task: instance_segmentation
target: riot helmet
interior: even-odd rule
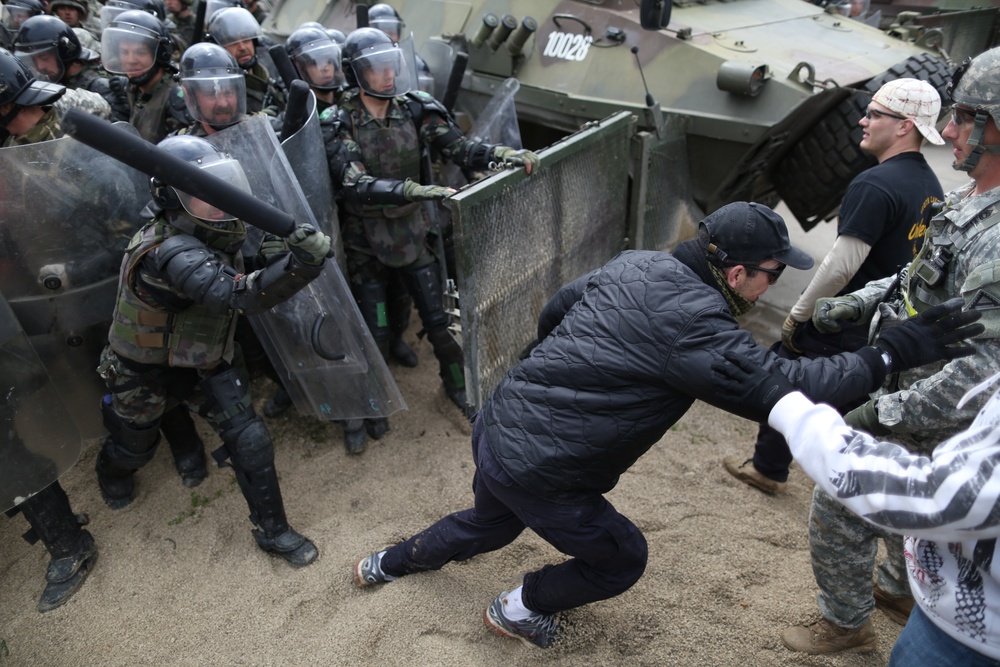
[[[100,23],[102,32],[115,18],[125,11],[136,10],[143,11],[156,17],[168,28],[172,27],[172,22],[168,22],[166,15],[166,9],[163,0],[108,0],[100,11]]]
[[[257,60],[256,48],[262,35],[260,25],[249,11],[241,7],[227,7],[213,14],[211,19],[207,21],[206,28],[207,34],[211,41],[222,46],[233,55],[240,67],[247,70],[253,67]]]
[[[158,18],[144,11],[138,10],[128,10],[117,15],[102,33],[102,59],[104,67],[108,72],[125,75],[131,83],[142,86],[149,82],[161,70],[173,70],[171,59],[173,45],[166,27]]]
[[[18,31],[25,20],[31,17],[45,14],[45,6],[38,0],[9,0],[2,6],[2,18],[0,22],[5,27],[14,32]]]
[[[245,75],[233,56],[220,45],[208,43],[200,43],[189,47],[182,56],[180,63],[180,80],[188,110],[193,118],[208,125],[214,129],[219,130],[239,122],[246,112],[246,86]]]
[[[970,172],[976,167],[983,152],[1000,153],[1000,145],[983,143],[984,135],[987,122],[991,120],[1000,129],[1000,98],[997,93],[1000,89],[1000,46],[984,52],[973,59],[967,59],[955,73],[948,90],[948,96],[954,101],[952,119],[957,126],[967,122],[975,124],[967,144],[974,147],[971,153],[962,163],[953,165],[955,169]]]
[[[180,135],[166,138],[157,144],[157,147],[246,192],[251,193],[249,183],[243,168],[237,160],[222,152],[204,139],[190,135]],[[154,176],[150,178],[150,191],[156,204],[162,209],[169,211],[178,211],[182,209],[197,222],[208,223],[208,227],[215,229],[214,223],[236,220],[235,216],[225,212],[206,202],[165,183]]]
[[[88,6],[86,0],[52,0],[49,5],[51,13],[58,17],[71,27],[81,27],[81,24],[88,18],[89,14]]]
[[[14,54],[33,70],[37,79],[53,82],[60,82],[65,77],[68,65],[75,61],[92,62],[99,58],[98,54],[82,46],[74,30],[57,17],[48,15],[32,16],[24,22],[14,42]]]
[[[217,12],[227,8],[243,8],[244,6],[241,0],[207,0],[205,16],[205,26]]]
[[[341,65],[341,48],[328,37],[325,30],[312,27],[300,28],[287,37],[285,47],[301,78],[313,88],[323,90],[337,90],[344,85],[345,79]]]
[[[398,42],[402,34],[402,30],[405,25],[398,13],[394,8],[385,3],[378,3],[371,6],[368,11],[368,18],[369,26],[380,30],[388,35],[394,42]]]
[[[416,66],[417,87],[421,91],[434,96],[435,81],[432,72],[424,59],[416,53],[414,55]]]
[[[356,29],[349,34],[342,51],[343,70],[349,86],[359,88],[372,97],[387,99],[404,94],[413,88],[413,76],[406,62],[403,50],[382,31],[371,27]]]
[[[65,87],[54,83],[37,81],[29,68],[8,50],[0,48],[0,110],[7,106],[12,105],[10,109],[0,115],[0,128],[5,128],[20,112],[22,107],[37,106],[51,104],[65,93]]]
[[[337,44],[342,47],[346,41],[346,34],[340,30],[335,28],[324,28],[325,31],[330,38],[332,40]]]

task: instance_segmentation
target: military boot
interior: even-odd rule
[[[360,419],[351,419],[343,422],[344,436],[344,444],[348,454],[361,454],[366,448],[368,436],[364,420]]]
[[[113,510],[123,509],[131,503],[134,497],[134,474],[136,469],[122,468],[114,463],[108,453],[109,444],[111,440],[109,435],[103,442],[102,450],[98,455],[95,465],[95,469],[103,500]]]
[[[18,506],[32,528],[24,537],[31,543],[40,539],[52,557],[46,573],[46,586],[39,600],[38,611],[44,613],[62,605],[78,590],[89,574],[97,560],[97,549],[91,534],[80,527],[89,521],[85,515],[74,515],[67,497],[60,484],[56,482]]]
[[[874,651],[877,646],[877,640],[872,622],[870,618],[859,628],[845,628],[834,624],[822,617],[813,623],[786,628],[781,634],[781,638],[786,647],[793,651],[814,655],[847,652],[864,653]]]
[[[258,471],[248,473],[236,470],[236,477],[250,509],[250,518],[256,527],[252,532],[259,547],[263,550],[284,559],[295,568],[303,567],[313,562],[318,556],[318,551],[314,543],[290,527],[287,521],[280,490],[276,470],[273,465],[268,465]]]
[[[194,488],[201,484],[208,474],[204,444],[197,431],[193,420],[189,412],[184,407],[180,406],[167,411],[163,416],[160,426],[162,434],[168,442],[172,453],[176,469],[185,487]]]

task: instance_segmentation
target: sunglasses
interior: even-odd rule
[[[956,126],[960,126],[968,122],[973,123],[975,119],[976,112],[971,110],[961,108],[956,105],[952,105],[952,109],[951,120]]]
[[[865,108],[864,117],[870,120],[877,120],[883,117],[887,117],[899,120],[909,120],[906,117],[898,115],[869,108]]]
[[[774,285],[778,280],[787,266],[783,264],[776,268],[766,268],[759,266],[746,266],[745,268],[749,271],[757,272],[756,271],[762,272],[768,275],[768,281],[770,285]]]

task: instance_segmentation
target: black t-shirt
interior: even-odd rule
[[[861,288],[868,282],[894,274],[901,268],[910,263],[922,244],[924,233],[933,214],[931,204],[943,200],[944,194],[939,181],[920,152],[910,151],[895,156],[859,174],[850,184],[842,202],[837,234],[855,237],[872,246],[871,252],[853,277],[839,294],[846,294]]]

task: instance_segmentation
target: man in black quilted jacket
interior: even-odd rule
[[[521,586],[499,595],[484,611],[484,621],[491,630],[544,648],[551,645],[558,631],[555,613],[621,594],[639,580],[647,561],[647,543],[638,528],[603,497],[618,480],[698,399],[742,415],[746,407],[717,399],[710,368],[728,352],[777,370],[813,400],[839,405],[877,389],[888,372],[971,353],[971,345],[961,350],[951,344],[978,331],[978,314],[960,312],[961,303],[950,302],[885,332],[876,345],[826,358],[789,360],[779,358],[740,329],[735,318],[747,312],[787,266],[807,270],[813,263],[810,256],[790,244],[783,219],[764,205],[740,202],[719,209],[700,222],[698,238],[680,244],[673,252],[625,251],[602,267],[564,286],[541,311],[536,348],[510,371],[476,415],[473,431],[475,507],[447,516],[408,540],[363,558],[355,565],[355,584],[367,587],[504,547],[528,527],[571,559],[525,575]]]

